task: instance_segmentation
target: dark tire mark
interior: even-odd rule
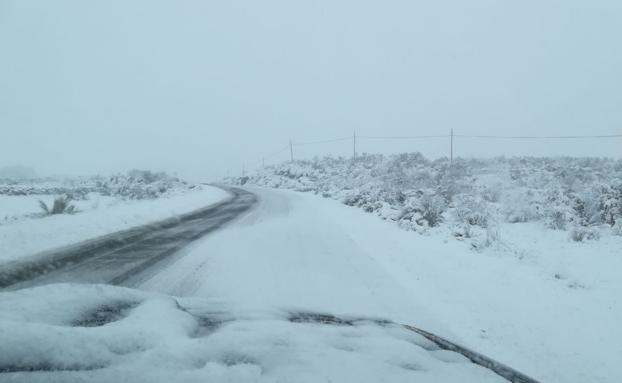
[[[231,197],[223,201],[195,211],[175,217],[111,234],[52,251],[39,254],[26,261],[13,262],[0,267],[0,288],[14,289],[56,282],[106,283],[120,285],[127,285],[139,275],[170,257],[188,244],[223,226],[251,208],[257,200],[255,195],[242,189],[218,186],[230,193]]]

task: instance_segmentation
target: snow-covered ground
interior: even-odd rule
[[[429,311],[440,318],[460,342],[545,382],[616,382],[622,380],[622,330],[618,324],[622,315],[622,279],[618,277],[622,266],[622,237],[611,236],[587,243],[572,242],[564,232],[545,230],[537,224],[526,223],[502,225],[501,234],[505,244],[478,252],[471,251],[467,243],[456,242],[449,234],[421,236],[399,230],[390,222],[375,219],[357,209],[345,208],[334,200],[318,204],[318,213],[328,215],[386,271],[422,302]]]
[[[252,188],[259,196],[259,205],[235,222],[186,248],[177,261],[137,287],[142,291],[99,286],[60,285],[0,293],[0,306],[12,309],[0,311],[0,365],[16,372],[2,376],[10,381],[107,381],[121,379],[136,381],[297,381],[389,381],[470,382],[495,381],[498,377],[451,354],[428,350],[420,338],[398,328],[386,328],[369,323],[354,327],[295,323],[287,320],[287,313],[314,311],[343,316],[385,318],[395,322],[415,325],[478,351],[544,382],[616,382],[622,380],[622,331],[617,324],[622,316],[622,280],[615,275],[622,266],[622,237],[606,236],[597,241],[573,242],[564,231],[543,230],[539,222],[500,224],[498,242],[480,251],[473,251],[469,241],[457,241],[450,230],[430,231],[420,236],[359,210],[316,195],[279,190]],[[102,316],[93,311],[100,307],[103,313],[117,320],[97,327],[84,327]],[[23,373],[28,368],[66,371]]]
[[[571,242],[563,231],[546,231],[532,223],[502,225],[500,236],[509,240],[480,252],[472,251],[468,242],[455,241],[450,232],[418,236],[364,212],[318,196],[284,191],[254,189],[260,196],[260,205],[235,226],[214,234],[191,249],[177,264],[157,275],[141,287],[171,294],[221,298],[245,307],[325,311],[342,315],[380,316],[402,323],[411,323],[466,345],[546,382],[608,382],[621,380],[622,332],[617,323],[622,316],[622,279],[615,277],[622,266],[622,238],[614,236],[587,243]]]
[[[210,205],[228,197],[227,193],[220,189],[204,185],[185,190],[174,190],[155,199],[128,199],[115,196],[107,196],[96,193],[88,193],[84,199],[70,201],[79,212],[72,214],[63,214],[42,216],[38,201],[43,200],[49,207],[56,195],[0,195],[0,262],[6,262],[15,260],[57,247],[60,247],[132,227],[167,218]]]
[[[456,158],[451,164],[447,157],[429,161],[419,153],[402,153],[388,156],[364,154],[355,159],[328,157],[287,162],[262,168],[246,176],[229,179],[235,183],[310,192],[335,199],[347,205],[358,207],[383,219],[394,221],[402,228],[420,233],[451,231],[454,239],[470,242],[475,251],[497,244],[499,226],[505,223],[538,223],[550,230],[566,231],[567,236],[576,242],[596,240],[612,234],[622,236],[622,159],[554,157],[545,158],[524,157],[479,159]]]

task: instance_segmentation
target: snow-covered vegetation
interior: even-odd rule
[[[25,219],[39,218],[56,214],[73,214],[92,207],[94,202],[98,207],[101,200],[114,201],[123,200],[127,201],[153,199],[189,191],[197,187],[175,177],[170,176],[163,172],[154,172],[143,170],[133,170],[125,174],[118,174],[110,176],[100,176],[65,178],[35,178],[31,179],[13,178],[0,178],[0,199],[7,203],[0,203],[0,225]]]
[[[25,179],[0,178],[0,195],[65,195],[75,200],[84,199],[90,193],[96,193],[106,196],[119,197],[129,199],[141,199],[156,198],[176,190],[194,188],[195,186],[163,172],[153,172],[145,170],[133,170],[125,174],[118,174],[106,177],[102,176],[67,178],[62,179],[46,178],[23,180]]]
[[[556,206],[543,199],[555,185],[571,185],[562,191],[565,196],[581,196],[600,185],[612,188],[620,182],[619,162],[608,160],[558,159],[526,159],[456,160],[454,166],[463,165],[464,176],[453,182],[460,187],[449,201],[434,191],[443,188],[442,160],[431,162],[421,159],[422,166],[399,167],[400,156],[385,158],[373,156],[376,160],[362,159],[360,164],[352,164],[350,159],[327,159],[284,164],[263,170],[239,182],[304,191],[254,189],[266,199],[272,194],[288,196],[279,217],[252,235],[246,231],[239,238],[222,236],[222,243],[211,244],[226,261],[216,269],[224,272],[240,264],[251,265],[248,270],[261,270],[275,286],[295,286],[289,305],[304,301],[305,305],[329,303],[328,312],[355,312],[354,301],[371,305],[378,296],[382,304],[371,310],[406,323],[411,322],[438,334],[448,334],[436,324],[443,324],[457,336],[456,340],[512,366],[544,382],[604,382],[620,380],[622,351],[617,345],[622,334],[617,329],[622,307],[614,297],[622,296],[622,281],[618,276],[622,263],[622,236],[612,235],[622,225],[618,216],[613,227],[597,215],[592,223],[582,224],[573,205],[559,204],[568,214],[563,228],[551,226],[552,220],[544,213]],[[417,167],[431,173],[433,187],[426,189],[428,201],[441,198],[434,206],[442,206],[440,215],[434,209],[421,209],[442,220],[435,226],[399,219],[409,201],[387,203],[386,198],[390,185],[405,195],[416,195],[417,187],[427,178],[415,176]],[[379,204],[351,204],[362,208],[353,208],[342,204],[357,195],[364,195],[367,202],[375,197]],[[218,276],[227,287],[218,291],[234,290],[237,280]],[[540,213],[516,220],[512,215],[525,210]],[[367,271],[371,269],[388,274],[391,284]],[[381,290],[396,282],[408,292]],[[252,283],[245,295],[255,299],[258,286]],[[301,259],[302,272],[294,273],[293,259]],[[284,264],[283,279],[274,278],[274,271]],[[283,299],[284,292],[275,289],[271,295]],[[426,311],[437,317],[437,321],[426,321]],[[472,238],[464,237],[465,222]],[[342,291],[354,292],[344,300]],[[298,289],[299,285],[310,286],[309,291]],[[203,262],[206,249],[197,260]],[[275,232],[278,236],[277,245],[273,245]],[[583,181],[570,182],[573,176]],[[396,174],[405,174],[401,181]],[[262,258],[255,255],[270,254]]]
[[[17,259],[59,246],[63,246],[120,230],[185,213],[209,205],[227,197],[227,192],[203,185],[191,184],[166,174],[134,170],[126,174],[58,179],[53,178],[37,179],[0,179],[0,262]]]
[[[596,240],[604,233],[621,234],[622,228],[622,161],[596,158],[532,158],[456,159],[451,165],[448,159],[428,160],[418,153],[406,153],[391,156],[375,155],[362,155],[356,159],[327,157],[322,159],[304,160],[267,167],[250,176],[236,179],[234,182],[309,192],[336,199],[347,205],[359,207],[384,219],[396,221],[403,228],[422,233],[445,229],[450,230],[455,238],[469,240],[476,249],[487,246],[498,240],[497,227],[499,223],[538,222],[551,229],[568,231],[568,238],[575,241]]]

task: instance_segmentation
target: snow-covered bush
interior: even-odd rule
[[[480,191],[481,197],[486,201],[492,203],[496,203],[500,201],[502,193],[503,186],[498,184],[493,186],[489,185],[483,186]]]
[[[443,220],[443,214],[446,209],[446,201],[439,195],[428,190],[426,191],[418,191],[413,195],[406,198],[402,211],[398,219],[399,225],[407,229],[416,230],[420,228],[434,227],[439,225]]]
[[[603,222],[610,225],[615,225],[622,220],[622,183],[612,185],[601,185],[599,189],[598,204],[598,210],[600,213]]]
[[[457,222],[464,225],[474,226],[478,226],[483,228],[487,228],[491,218],[491,214],[485,201],[477,197],[465,194],[459,194],[454,199],[452,205],[452,211],[456,221]]]
[[[543,213],[542,198],[539,192],[534,190],[521,187],[517,187],[506,191],[504,196],[499,203],[501,204],[501,210],[506,222],[513,223],[536,221],[542,218]]]
[[[589,231],[601,224],[615,225],[622,220],[622,160],[591,158],[535,158],[531,157],[482,159],[455,159],[451,164],[446,157],[431,161],[416,152],[388,156],[364,154],[354,159],[341,157],[328,157],[290,162],[268,167],[248,176],[245,182],[256,185],[305,191],[332,198],[387,219],[395,220],[403,228],[420,232],[434,229],[439,226],[448,225],[459,229],[458,236],[471,237],[474,246],[482,248],[498,241],[497,223],[540,222],[551,229],[576,231],[576,238],[595,238]],[[240,178],[228,180],[233,183],[242,183]]]
[[[51,207],[41,200],[38,201],[41,209],[44,215],[70,214],[76,213],[75,205],[70,204],[70,199],[67,195],[56,197],[53,202]]]
[[[92,177],[83,177],[68,179],[39,179],[20,182],[10,181],[0,183],[0,195],[63,195],[72,200],[85,200],[89,193],[96,193],[107,196],[119,197],[129,199],[150,199],[159,197],[173,191],[188,190],[195,187],[162,172],[154,172],[139,170],[134,170],[126,174],[119,174],[107,177],[98,176]]]
[[[565,230],[568,224],[573,221],[575,215],[573,198],[566,192],[558,188],[548,190],[545,198],[543,212],[545,225],[551,229],[560,230]]]
[[[588,227],[579,225],[575,225],[572,229],[569,234],[569,238],[573,241],[578,242],[582,242],[586,240],[595,240],[600,238],[600,232],[596,228],[592,227]]]

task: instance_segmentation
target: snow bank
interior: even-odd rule
[[[103,285],[60,284],[10,292],[0,293],[0,371],[4,382],[103,382],[120,381],[143,382],[316,382],[320,381],[347,382],[504,382],[501,378],[488,370],[473,364],[460,355],[441,350],[428,340],[397,325],[361,320],[349,325],[294,320],[290,312],[249,312],[233,309],[222,302],[195,298],[180,298]]]
[[[0,195],[0,218],[0,223],[0,263],[14,260],[56,247],[65,246],[73,243],[181,214],[210,205],[228,197],[225,191],[209,186],[197,185],[190,189],[170,190],[156,199],[130,199],[117,196],[107,196],[92,192],[86,195],[81,199],[72,201],[79,212],[75,214],[64,214],[41,216],[37,201],[40,199],[49,204],[56,195]]]
[[[351,209],[336,202],[304,193],[306,204],[312,205],[317,214],[328,217],[384,271],[388,273],[408,291],[403,294],[424,302],[428,311],[441,319],[454,335],[453,339],[544,382],[616,382],[622,380],[622,347],[622,331],[618,323],[622,315],[622,279],[618,276],[622,266],[622,237],[610,236],[585,243],[570,241],[564,231],[548,230],[539,222],[500,224],[498,230],[504,242],[473,253],[468,242],[456,241],[449,231],[440,230],[417,236],[396,228],[392,222],[382,221],[357,209]]]

